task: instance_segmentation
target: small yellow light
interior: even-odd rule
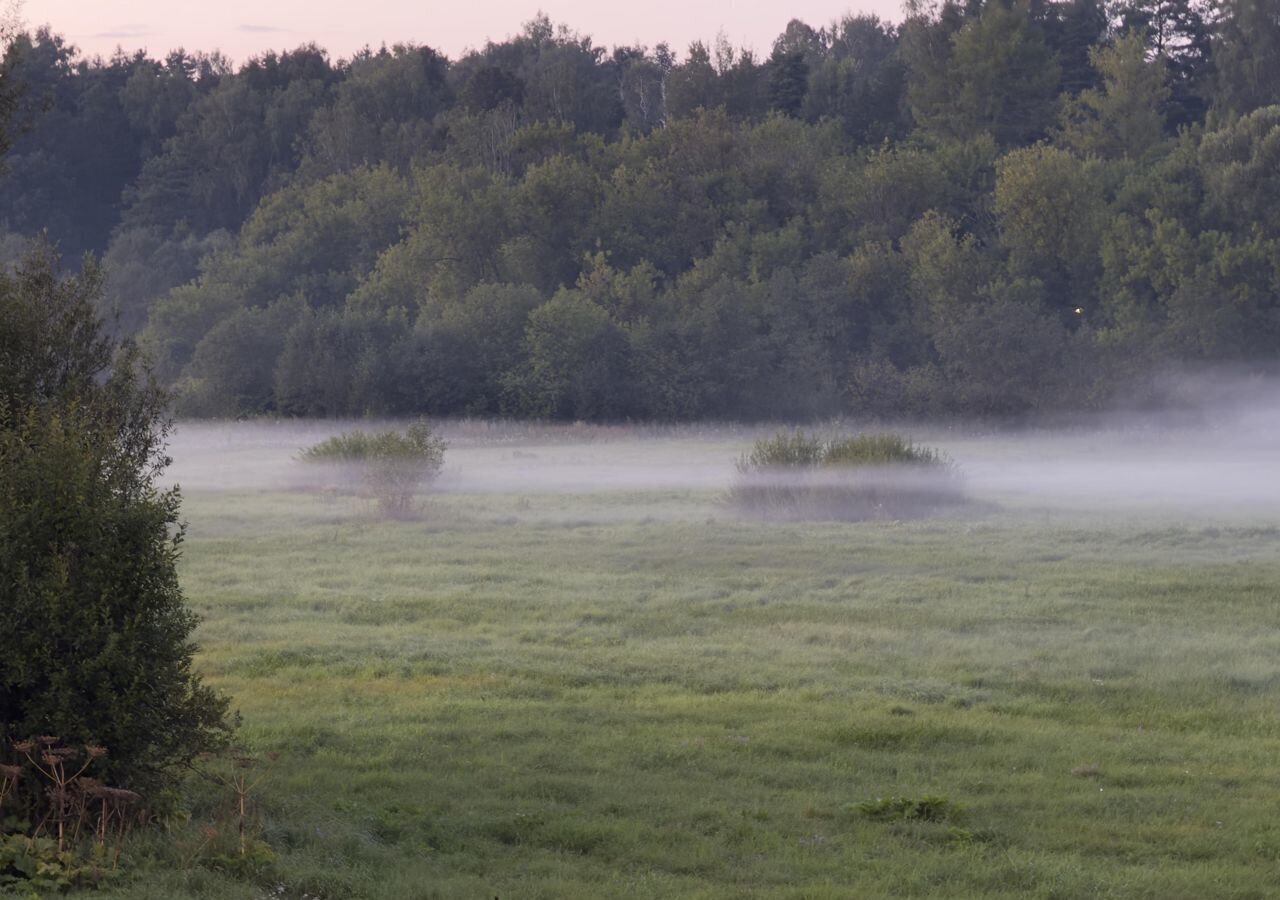
[[[1084,310],[1083,309],[1083,308],[1078,306],[1074,308],[1074,312],[1078,315],[1082,315]]]

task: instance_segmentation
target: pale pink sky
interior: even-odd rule
[[[900,18],[900,0],[791,0],[787,3],[677,0],[455,0],[445,3],[428,0],[103,0],[25,0],[21,16],[29,26],[48,24],[88,54],[110,54],[118,45],[127,50],[143,48],[158,56],[179,45],[189,50],[221,50],[238,62],[264,50],[290,48],[311,40],[328,49],[334,57],[347,56],[362,46],[409,41],[429,45],[455,58],[466,48],[481,47],[487,39],[500,40],[516,32],[541,9],[553,19],[591,36],[598,45],[668,42],[681,54],[692,39],[711,40],[722,28],[733,44],[768,54],[772,41],[793,17],[818,27],[847,12],[870,12],[895,21]]]

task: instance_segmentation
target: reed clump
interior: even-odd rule
[[[729,503],[742,513],[763,518],[790,520],[889,520],[919,518],[966,502],[961,478],[955,465],[943,452],[916,443],[902,435],[889,432],[825,438],[800,432],[782,432],[759,440],[737,462],[738,477],[729,492]]]

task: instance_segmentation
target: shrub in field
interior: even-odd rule
[[[956,468],[943,454],[894,433],[867,434],[826,440],[801,433],[781,433],[759,440],[737,463],[738,477],[729,494],[730,502],[744,512],[771,518],[852,520],[920,517],[965,500]]]
[[[391,517],[402,517],[410,511],[415,491],[439,475],[447,445],[425,423],[415,423],[402,432],[395,430],[373,433],[358,430],[334,436],[303,451],[299,459],[310,464],[326,464],[338,467],[344,476],[357,482],[377,500],[384,514]]]

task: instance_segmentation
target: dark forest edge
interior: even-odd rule
[[[858,15],[819,29],[792,21],[765,59],[727,45],[606,49],[540,16],[515,37],[451,61],[426,47],[394,46],[336,62],[315,45],[233,66],[216,53],[86,60],[49,30],[21,33],[8,44],[0,102],[15,98],[15,132],[0,181],[0,263],[16,261],[32,238],[46,232],[73,269],[85,253],[101,257],[107,281],[101,307],[123,335],[136,335],[186,416],[490,415],[585,420],[801,419],[832,415],[1015,417],[1105,406],[1149,373],[1182,365],[1270,369],[1280,345],[1280,17],[1269,0],[909,3],[901,25]]]

